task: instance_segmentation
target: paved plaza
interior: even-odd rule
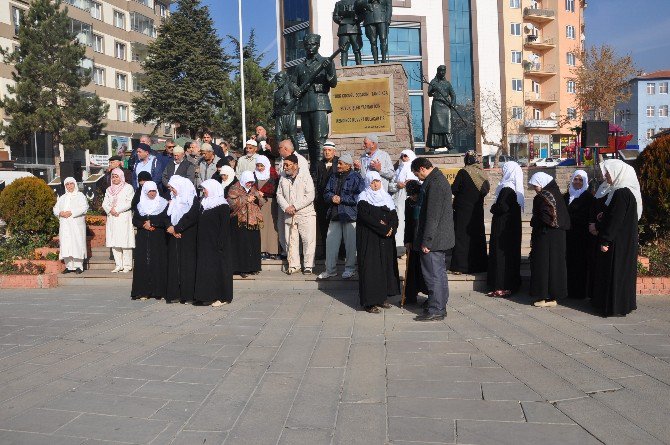
[[[640,297],[638,310],[625,318],[605,319],[592,315],[583,303],[546,310],[529,306],[527,296],[508,301],[487,298],[478,292],[451,295],[446,321],[437,323],[413,322],[413,312],[395,307],[377,315],[359,311],[356,293],[349,291],[239,291],[232,305],[217,309],[130,300],[126,283],[117,287],[64,287],[52,290],[1,290],[0,300],[0,444],[226,444],[387,444],[448,443],[471,444],[653,444],[670,443],[670,299],[658,297]]]

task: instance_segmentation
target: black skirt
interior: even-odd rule
[[[261,271],[261,235],[259,230],[250,230],[245,227],[239,227],[237,215],[230,218],[231,224],[231,249],[233,253],[233,271],[238,274],[243,273],[257,272]]]

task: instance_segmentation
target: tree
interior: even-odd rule
[[[103,121],[107,115],[110,106],[102,100],[96,95],[87,93],[82,95],[79,105],[78,113],[83,122],[87,124],[86,127],[76,124],[69,128],[63,133],[62,141],[65,149],[73,149],[88,150],[92,153],[106,154],[106,135],[102,134],[106,125]]]
[[[593,46],[587,49],[579,55],[580,65],[572,70],[574,77],[576,93],[576,102],[582,113],[590,113],[596,119],[609,119],[613,114],[617,103],[626,102],[630,97],[629,80],[641,73],[635,66],[631,56],[618,57],[614,49],[607,45],[597,47]]]
[[[274,84],[272,84],[275,68],[274,62],[264,66],[262,65],[265,54],[259,52],[255,40],[255,31],[252,30],[243,49],[244,57],[245,91],[246,119],[246,128],[254,128],[258,125],[262,125],[267,129],[269,134],[273,134],[272,128],[274,128],[272,117]],[[239,69],[236,69],[232,79],[228,79],[224,86],[222,94],[223,104],[213,122],[213,130],[232,142],[239,145],[244,142],[241,138],[242,119],[241,114],[241,81]],[[237,66],[239,66],[239,41],[232,36],[228,36],[230,44],[236,49],[233,60],[237,60]]]
[[[39,132],[51,133],[53,138],[53,154],[58,167],[58,146],[63,140],[64,130],[75,128],[82,118],[88,120],[92,114],[105,116],[106,111],[101,100],[82,96],[81,89],[90,83],[90,70],[83,70],[80,65],[85,56],[85,47],[77,41],[71,30],[71,21],[66,7],[61,10],[61,0],[35,0],[21,21],[18,33],[18,48],[12,51],[0,48],[0,53],[5,63],[13,65],[12,78],[15,84],[8,86],[9,94],[0,104],[12,118],[10,124],[1,126],[2,137],[11,144],[29,144],[32,133]]]
[[[155,123],[154,130],[164,123],[176,124],[178,133],[195,138],[198,132],[210,126],[214,114],[222,105],[222,91],[227,82],[230,71],[229,57],[225,52],[217,35],[207,6],[201,6],[199,0],[177,0],[177,10],[160,26],[158,37],[149,45],[147,56],[141,64],[145,74],[145,89],[141,95],[133,99],[136,121],[143,124]]]

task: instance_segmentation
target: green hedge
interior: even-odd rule
[[[10,233],[42,234],[53,237],[58,231],[58,220],[54,217],[52,210],[57,198],[51,188],[42,180],[36,177],[26,177],[13,181],[0,195],[0,217],[7,223],[7,227]]]

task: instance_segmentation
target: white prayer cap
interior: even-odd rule
[[[257,141],[251,139],[246,141],[246,146],[250,146],[249,145],[257,147],[258,145]]]

